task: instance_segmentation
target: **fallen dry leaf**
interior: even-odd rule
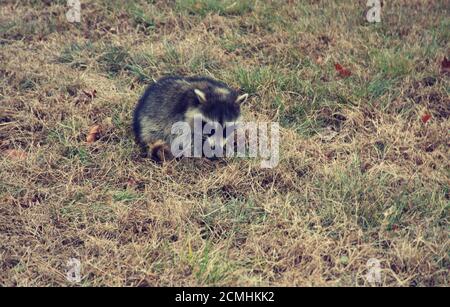
[[[87,136],[86,140],[88,144],[95,142],[100,137],[101,131],[101,126],[99,125],[95,125],[90,128],[89,133]]]
[[[323,64],[323,58],[320,56],[316,59],[316,63],[319,65]]]
[[[83,93],[88,96],[88,97],[92,99],[96,97],[97,96],[97,92],[95,89],[91,91],[85,90],[83,90]]]
[[[126,186],[129,188],[134,187],[138,184],[137,183],[135,179],[130,177],[131,178],[128,178]]]
[[[94,90],[82,90],[80,96],[79,94],[75,101],[75,104],[86,104],[91,102],[97,96],[97,92],[94,88]]]
[[[450,75],[450,62],[445,56],[443,60],[441,63],[441,71],[443,74]]]
[[[422,115],[421,119],[423,123],[427,123],[431,118],[432,117],[431,114],[427,113],[423,114],[425,115]]]
[[[5,156],[13,160],[25,160],[27,157],[27,153],[21,150],[11,149],[5,151]]]
[[[352,74],[349,70],[344,68],[343,66],[338,63],[336,63],[335,66],[335,68],[338,73],[341,77],[348,77]]]

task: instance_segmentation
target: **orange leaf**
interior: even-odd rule
[[[101,129],[100,125],[96,125],[92,127],[91,127],[87,136],[86,140],[88,144],[95,142],[99,137],[101,133]]]
[[[6,153],[6,157],[7,157],[13,160],[25,160],[27,157],[27,153],[21,150],[10,149],[5,151]]]
[[[428,122],[431,118],[432,117],[429,113],[425,113],[421,118],[421,119],[424,124]]]

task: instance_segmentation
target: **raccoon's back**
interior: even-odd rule
[[[183,97],[187,91],[191,89],[192,85],[181,77],[172,76],[163,78],[154,83],[148,87],[143,95],[138,102],[134,112],[133,121],[133,130],[138,141],[142,141],[151,137],[149,134],[156,134],[157,137],[164,137],[164,131],[175,122],[183,119],[183,112],[177,112],[178,105],[183,105]]]
[[[141,105],[145,109],[152,106],[157,108],[164,107],[168,104],[172,105],[176,103],[178,99],[180,99],[184,92],[190,89],[190,84],[184,79],[180,77],[166,77],[159,80],[148,87],[138,103],[138,107]]]
[[[135,114],[138,113],[138,115],[146,114],[163,113],[170,116],[167,112],[172,113],[183,113],[188,105],[195,101],[195,95],[193,95],[193,89],[199,89],[205,91],[209,88],[220,87],[227,87],[225,83],[206,77],[190,77],[171,76],[167,77],[163,77],[148,87],[138,103]]]

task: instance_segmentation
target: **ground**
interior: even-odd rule
[[[81,1],[81,23],[68,23],[66,1],[2,0],[0,6],[0,280],[1,286],[179,286],[369,286],[367,261],[373,258],[380,262],[381,286],[449,286],[449,280],[450,122],[449,77],[443,61],[449,54],[450,7],[447,0],[414,0],[384,1],[381,24],[369,24],[365,19],[366,1],[323,1],[189,0]],[[259,159],[231,159],[209,162],[195,158],[161,165],[140,157],[130,126],[133,108],[149,82],[167,74],[206,75],[221,80],[251,95],[242,109],[245,119],[281,123],[280,165],[272,169],[261,169]],[[66,279],[69,258],[80,259],[82,282],[72,283]]]

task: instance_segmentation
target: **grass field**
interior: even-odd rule
[[[450,122],[449,76],[440,64],[449,55],[450,9],[448,0],[410,0],[384,1],[381,24],[370,24],[365,21],[366,1],[326,1],[188,0],[82,1],[80,24],[66,21],[66,1],[2,0],[0,4],[0,286],[73,286],[66,278],[67,262],[71,257],[81,260],[82,286],[211,286],[368,286],[366,262],[372,258],[380,260],[382,286],[449,286]],[[161,165],[140,157],[130,129],[132,111],[140,95],[151,81],[167,74],[212,76],[251,94],[243,109],[245,119],[281,123],[280,164],[274,169],[261,169],[259,159],[231,159],[214,163],[195,158]],[[99,139],[89,144],[86,139],[91,127],[100,125]],[[341,74],[335,68],[338,63],[352,74]]]

